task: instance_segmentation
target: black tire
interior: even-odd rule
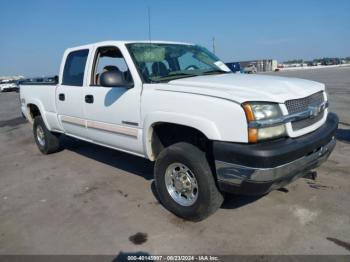
[[[206,218],[215,212],[221,205],[223,201],[223,197],[216,185],[213,174],[206,157],[206,154],[192,144],[181,142],[165,148],[159,155],[156,161],[154,170],[155,184],[160,201],[164,207],[176,215],[187,220],[196,221],[200,221]],[[165,180],[165,176],[167,168],[174,163],[179,163],[183,164],[190,169],[197,181],[198,189],[198,194],[197,198],[193,204],[189,206],[180,205],[179,203],[175,201],[168,191]]]
[[[48,130],[41,116],[36,116],[34,120],[33,129],[33,133],[35,141],[40,151],[44,154],[50,154],[58,151],[60,147],[59,138],[60,134],[53,133]],[[44,143],[40,142],[38,136],[38,128],[42,130],[43,132],[43,139]]]

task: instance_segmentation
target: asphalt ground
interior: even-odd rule
[[[0,93],[0,254],[106,254],[118,256],[122,253],[161,254],[343,254],[350,255],[350,68],[325,69],[270,73],[274,75],[283,75],[310,79],[326,83],[328,90],[331,110],[339,115],[341,123],[337,135],[337,145],[329,160],[317,169],[318,177],[316,181],[302,178],[287,186],[285,190],[272,192],[260,198],[235,196],[228,197],[217,213],[199,223],[188,222],[176,217],[163,208],[155,197],[153,179],[153,164],[147,160],[95,145],[66,138],[62,139],[65,147],[61,152],[45,156],[41,154],[34,143],[31,125],[21,118],[17,93]]]

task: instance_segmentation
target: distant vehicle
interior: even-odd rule
[[[204,219],[216,211],[222,204],[225,192],[246,195],[263,195],[272,190],[280,188],[303,176],[326,160],[336,145],[335,134],[339,120],[335,114],[328,112],[328,101],[324,84],[308,80],[261,75],[234,74],[222,61],[203,47],[191,44],[168,42],[140,42],[108,41],[68,49],[63,55],[59,77],[49,84],[42,79],[38,82],[22,82],[20,90],[21,111],[33,126],[33,135],[39,149],[44,155],[58,151],[60,144],[59,136],[63,134],[155,161],[154,171],[155,185],[160,202],[170,211],[183,218],[196,221]],[[119,185],[125,188],[138,185],[127,185],[121,180]]]
[[[17,82],[11,81],[7,81],[9,82],[4,82],[0,84],[0,91],[3,92],[17,91],[19,90],[19,86],[15,83]]]
[[[324,58],[321,63],[323,64],[321,65],[337,65],[341,63],[340,59],[336,58]]]
[[[248,65],[245,67],[244,66],[243,72],[248,74],[257,73],[257,68],[254,66],[256,65],[250,64]]]
[[[241,71],[241,67],[239,62],[233,62],[229,63],[226,63],[226,66],[233,72],[239,72]]]
[[[321,64],[324,65],[332,65],[332,61],[329,59],[325,59],[323,60],[322,60]]]

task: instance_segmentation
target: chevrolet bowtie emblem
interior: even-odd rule
[[[313,118],[317,117],[324,108],[324,106],[326,105],[322,104],[318,106],[309,106],[310,118]]]

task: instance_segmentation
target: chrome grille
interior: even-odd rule
[[[324,98],[322,90],[321,92],[316,93],[307,97],[299,99],[289,100],[286,101],[285,104],[288,110],[289,114],[297,113],[302,112],[307,110],[309,106],[316,106],[320,105],[324,102]]]
[[[302,112],[307,111],[309,106],[317,106],[321,105],[324,101],[323,91],[319,92],[304,98],[291,100],[286,101],[285,104],[287,108],[289,114],[299,113]],[[322,119],[324,114],[323,110],[320,114],[313,118],[309,118],[297,121],[292,122],[292,127],[294,131],[296,131],[307,127],[314,124]]]

